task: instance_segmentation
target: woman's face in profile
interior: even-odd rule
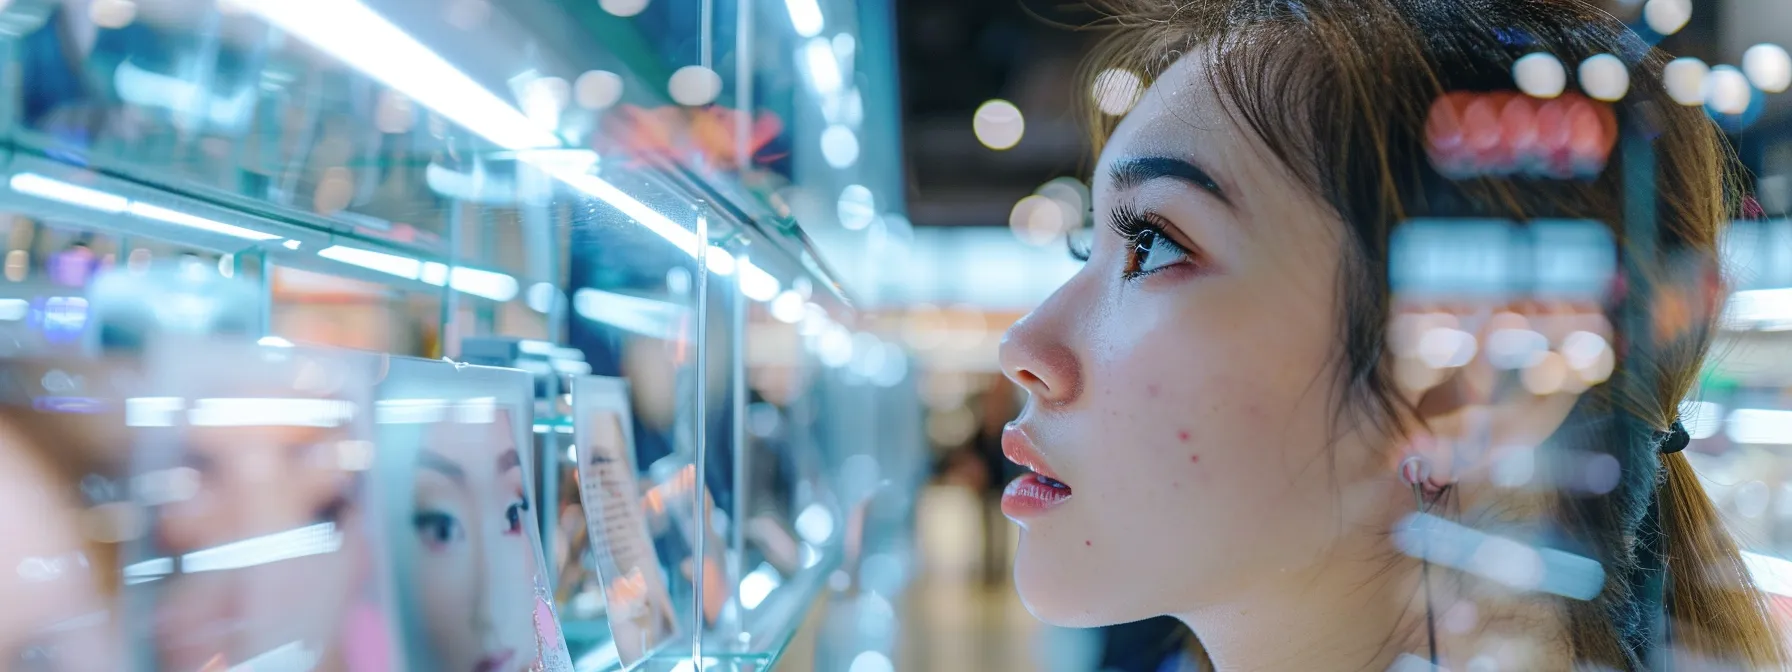
[[[1338,286],[1343,225],[1228,114],[1207,84],[1204,57],[1183,58],[1153,85],[1109,139],[1094,175],[1095,239],[1085,268],[1009,332],[1001,353],[1005,372],[1030,391],[1030,403],[1004,439],[1005,453],[1046,469],[1065,485],[1023,480],[1005,497],[1004,509],[1023,529],[1014,571],[1019,591],[1032,612],[1047,622],[1083,626],[1117,623],[1220,603],[1233,591],[1280,579],[1314,563],[1343,535],[1363,533],[1350,524],[1375,514],[1351,496],[1353,484],[1383,473],[1380,452],[1348,434],[1331,441],[1337,397],[1333,359],[1339,355]]]
[[[420,452],[412,523],[418,546],[416,578],[431,642],[443,672],[507,672],[526,669],[541,658],[535,632],[536,599],[533,593],[536,559],[527,526],[531,512],[525,494],[521,464],[508,415],[499,412],[494,421],[482,424],[438,423],[428,429]]]

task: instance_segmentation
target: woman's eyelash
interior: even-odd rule
[[[1109,228],[1119,236],[1128,249],[1137,245],[1145,233],[1161,234],[1163,229],[1161,225],[1154,221],[1155,217],[1144,214],[1129,205],[1122,205],[1111,210],[1107,221]]]

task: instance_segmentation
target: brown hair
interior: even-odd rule
[[[1387,272],[1389,234],[1401,221],[1415,217],[1576,218],[1610,223],[1632,278],[1613,317],[1623,357],[1613,378],[1585,394],[1556,437],[1619,460],[1621,483],[1603,495],[1560,494],[1553,504],[1555,524],[1566,543],[1604,564],[1607,582],[1597,599],[1565,604],[1568,635],[1576,662],[1626,670],[1644,668],[1652,652],[1651,562],[1665,559],[1668,581],[1662,598],[1670,642],[1679,655],[1753,669],[1784,669],[1787,657],[1739,553],[1684,456],[1659,454],[1657,433],[1671,426],[1709,348],[1717,311],[1710,301],[1694,324],[1649,344],[1639,323],[1621,321],[1656,296],[1648,289],[1697,286],[1685,269],[1701,269],[1715,279],[1718,232],[1736,211],[1734,157],[1712,121],[1698,108],[1678,105],[1666,94],[1660,73],[1668,59],[1607,13],[1580,0],[1094,0],[1107,14],[1110,34],[1086,64],[1085,83],[1107,68],[1126,68],[1149,81],[1186,53],[1209,59],[1208,83],[1239,126],[1254,134],[1304,187],[1334,209],[1348,230],[1339,286],[1339,419],[1359,420],[1395,436],[1410,413],[1395,390],[1385,345],[1390,306]],[[1570,71],[1593,54],[1613,53],[1628,66],[1630,86],[1617,108],[1633,137],[1613,151],[1609,168],[1584,181],[1505,178],[1445,179],[1429,166],[1424,145],[1427,112],[1445,92],[1512,90],[1512,65],[1519,56],[1538,51],[1554,54]],[[1625,155],[1653,168],[1653,223],[1625,217]],[[1118,121],[1091,109],[1097,148]]]

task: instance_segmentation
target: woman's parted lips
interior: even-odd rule
[[[1051,468],[1037,448],[1023,426],[1018,423],[1010,423],[1004,429],[1001,442],[1004,456],[1009,460],[1046,478],[1062,483],[1064,481]]]

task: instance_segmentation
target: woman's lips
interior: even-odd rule
[[[1011,461],[1034,472],[1020,477],[1009,484],[1004,492],[1001,505],[1004,515],[1015,518],[1043,513],[1067,501],[1073,493],[1072,488],[1061,480],[1051,469],[1025,432],[1020,427],[1011,424],[1003,431],[1002,442],[1004,455]]]

